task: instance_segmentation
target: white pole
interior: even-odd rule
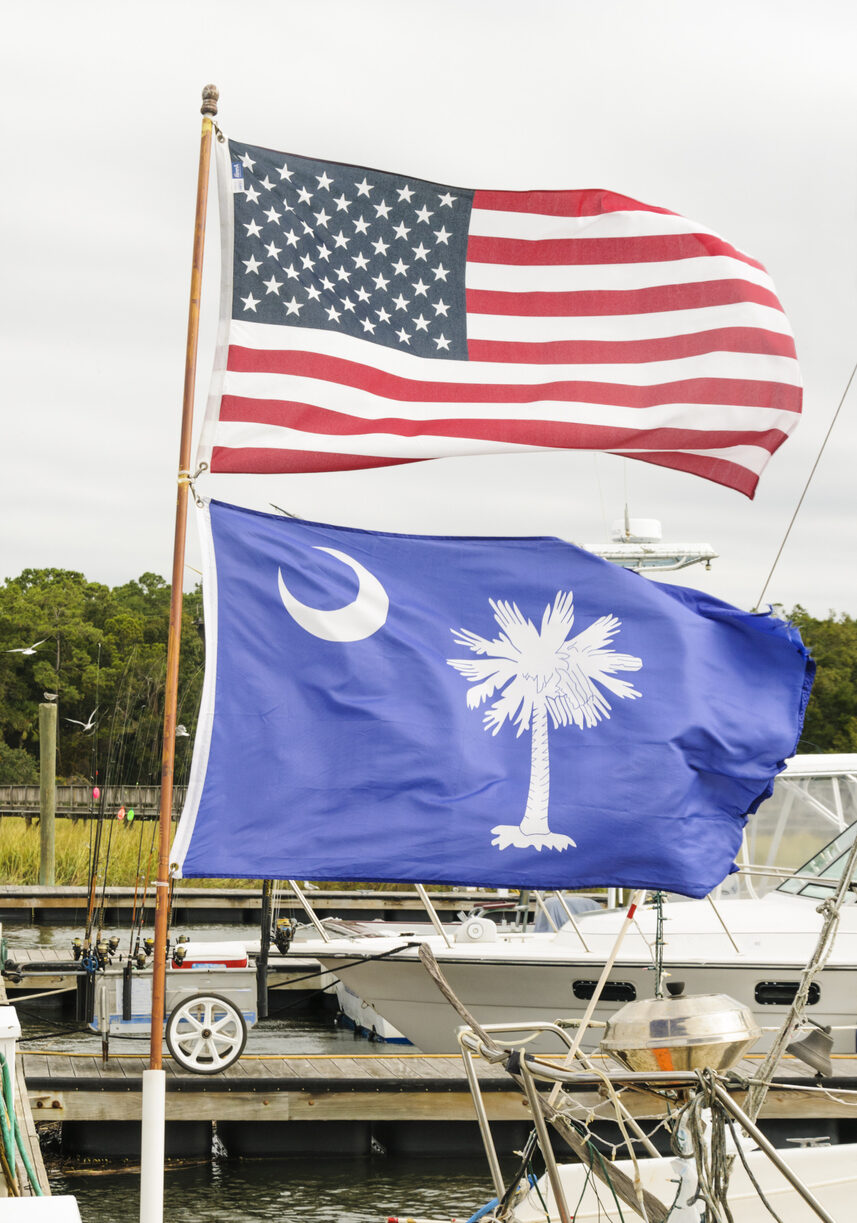
[[[163,1223],[165,1104],[165,1091],[166,1075],[163,1069],[153,1070],[143,1070],[141,1156],[140,1223]]]
[[[630,905],[616,938],[614,945],[602,971],[601,975],[578,1028],[571,1047],[565,1057],[563,1065],[568,1066],[573,1062],[600,998],[605,984],[611,972],[625,936],[634,919],[637,907],[644,902],[646,890],[638,890],[633,893]],[[553,1105],[561,1092],[561,1085],[558,1081],[550,1093],[549,1103]]]
[[[437,933],[443,938],[446,945],[449,949],[453,945],[447,932],[441,921],[431,900],[424,886],[418,883],[416,889],[420,898]]]
[[[573,928],[585,951],[589,953],[590,949],[583,936],[575,920],[574,916],[561,891],[555,891],[554,894],[566,914],[568,921]]]
[[[548,909],[540,892],[536,891],[534,894],[538,907],[539,907],[554,933],[558,933],[558,927]],[[558,892],[553,895],[559,896]]]
[[[317,932],[324,942],[331,942],[330,936],[315,912],[296,880],[288,879],[288,883]]]

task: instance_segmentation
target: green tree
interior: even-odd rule
[[[857,621],[848,615],[831,612],[825,620],[814,617],[798,604],[789,615],[798,628],[817,665],[816,677],[808,706],[799,751],[804,752],[857,752]]]
[[[0,784],[9,785],[37,785],[39,781],[39,763],[37,759],[23,748],[11,748],[4,743],[0,743]]]

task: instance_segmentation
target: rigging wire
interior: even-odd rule
[[[855,363],[815,460],[793,514],[757,601],[753,610],[758,611],[777,565],[780,559],[796,519],[837,420],[841,409],[857,372],[857,363]]]

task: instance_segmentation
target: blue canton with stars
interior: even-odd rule
[[[230,141],[234,211],[233,318],[269,324],[283,324],[339,332],[425,357],[467,360],[464,272],[473,192],[382,172],[304,158]]]

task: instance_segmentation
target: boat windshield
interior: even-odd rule
[[[817,898],[824,898],[830,895],[833,889],[841,878],[846,859],[857,835],[857,822],[842,832],[797,871],[798,878],[788,879],[778,887],[777,891]],[[812,876],[818,879],[818,883],[807,880],[805,876]]]
[[[797,756],[789,761],[786,770],[777,777],[772,794],[748,820],[743,848],[738,860],[740,872],[729,877],[721,887],[721,895],[759,897],[774,889],[809,896],[828,896],[830,888],[797,880],[783,883],[783,873],[809,874],[835,879],[828,871],[850,846],[839,838],[857,824],[857,754],[831,755]]]

